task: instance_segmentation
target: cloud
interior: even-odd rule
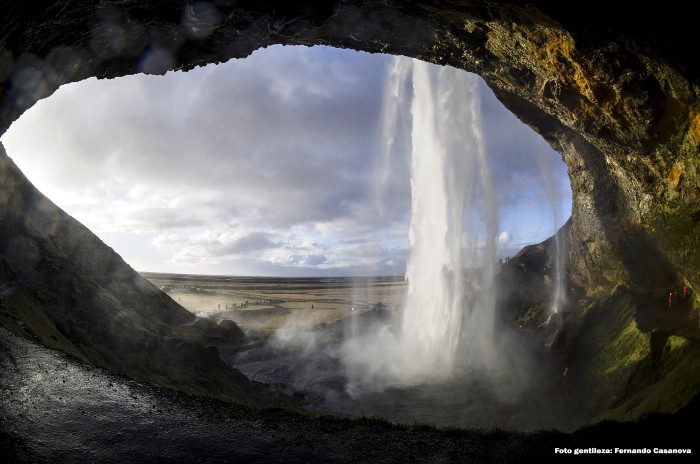
[[[276,247],[277,245],[272,241],[274,237],[272,234],[264,232],[252,232],[229,243],[221,247],[217,254],[219,253],[227,255],[246,254],[252,252]]]
[[[288,260],[282,264],[297,265],[305,265],[314,266],[325,263],[327,260],[326,256],[314,254],[308,255],[303,255],[295,254],[290,256]]]
[[[257,52],[245,59],[161,76],[138,75],[109,81],[93,79],[61,87],[53,96],[34,105],[2,138],[9,154],[36,185],[63,208],[99,234],[118,238],[121,248],[130,232],[139,245],[117,249],[124,257],[152,270],[175,271],[187,265],[187,272],[292,274],[327,273],[400,273],[405,265],[410,204],[409,155],[405,141],[397,140],[392,156],[383,159],[382,114],[383,85],[391,57],[319,47],[271,47]],[[492,172],[502,208],[501,227],[513,234],[512,243],[543,234],[541,209],[549,200],[542,179],[542,170],[553,178],[551,191],[565,199],[568,181],[559,182],[565,168],[548,146],[498,103],[482,82],[484,128]],[[159,260],[143,265],[146,254]],[[538,156],[550,156],[542,168]]]
[[[509,232],[505,231],[502,231],[498,236],[497,241],[498,245],[505,245],[511,242],[512,238],[512,236]]]

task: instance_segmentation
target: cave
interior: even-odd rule
[[[524,5],[506,2],[405,2],[321,1],[280,2],[218,1],[189,3],[77,0],[40,7],[16,2],[3,10],[4,29],[0,45],[0,127],[3,133],[22,113],[63,84],[91,77],[108,78],[138,73],[158,74],[241,58],[268,44],[321,45],[411,57],[472,72],[482,77],[504,105],[558,150],[568,167],[573,197],[571,225],[563,230],[568,244],[569,279],[588,315],[565,327],[570,333],[558,345],[564,365],[584,366],[573,378],[583,379],[614,352],[605,351],[606,342],[624,343],[631,331],[647,344],[645,358],[633,369],[615,371],[625,389],[611,393],[605,371],[586,381],[595,410],[613,410],[612,419],[637,420],[648,413],[667,414],[644,419],[641,436],[651,437],[697,404],[700,329],[696,293],[673,315],[664,312],[668,290],[700,287],[700,188],[698,160],[700,125],[696,52],[691,15],[672,5],[623,12],[597,1],[576,7],[538,0]],[[26,180],[3,150],[0,159],[0,321],[5,329],[93,364],[177,390],[246,404],[262,394],[271,402],[284,401],[243,380],[240,373],[225,368],[216,353],[177,331],[190,315],[147,282],[85,228],[59,210]],[[26,451],[12,429],[3,427],[3,445],[20,456]],[[119,333],[132,327],[138,319],[140,336],[125,340]],[[572,446],[586,442],[577,434],[557,438]],[[144,353],[160,353],[159,361],[132,362]],[[197,376],[171,375],[174,363]],[[540,445],[520,444],[530,453]],[[630,441],[632,447],[657,446]],[[599,436],[590,446],[603,446]]]

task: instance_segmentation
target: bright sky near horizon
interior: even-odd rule
[[[275,46],[259,50],[246,59],[158,76],[131,76],[108,81],[93,79],[61,87],[53,96],[39,102],[14,123],[1,140],[10,156],[40,191],[94,232],[138,271],[236,275],[312,276],[403,274],[408,253],[408,227],[410,216],[410,153],[392,158],[389,178],[384,187],[384,208],[377,208],[376,187],[382,143],[381,137],[382,93],[391,57],[323,47]],[[499,204],[499,256],[513,256],[522,246],[546,239],[570,217],[571,195],[565,164],[546,142],[501,105],[482,80],[480,84],[484,136]],[[551,180],[553,195],[548,195],[545,177]]]

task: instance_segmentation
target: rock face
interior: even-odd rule
[[[700,98],[698,94],[698,68],[688,15],[676,9],[616,13],[593,2],[584,11],[555,6],[557,2],[536,2],[524,7],[504,2],[473,1],[463,5],[431,1],[408,5],[404,2],[322,1],[277,2],[219,1],[189,3],[75,0],[59,6],[48,1],[45,11],[19,3],[3,10],[4,33],[0,42],[0,132],[38,99],[48,96],[61,84],[92,76],[111,77],[134,73],[162,73],[245,56],[260,47],[278,43],[347,47],[373,52],[400,54],[461,68],[481,75],[510,110],[542,135],[561,153],[568,166],[574,199],[570,249],[573,279],[591,293],[623,281],[645,287],[664,288],[684,282],[700,289],[700,193],[698,145],[700,141]]]
[[[417,3],[389,0],[381,2],[361,0],[260,2],[250,0],[201,2],[74,0],[67,2],[46,2],[45,8],[18,1],[0,11],[4,31],[0,37],[0,134],[23,112],[62,84],[94,76],[106,78],[142,72],[158,74],[246,56],[256,49],[272,44],[326,45],[405,55],[474,72],[482,76],[505,106],[557,148],[568,166],[573,195],[572,223],[569,233],[569,280],[590,297],[609,295],[617,285],[656,297],[685,284],[700,291],[700,117],[699,70],[692,15],[667,4],[655,9],[615,12],[609,3],[587,2],[585,10],[571,8],[563,2],[534,1],[526,6],[496,1],[447,2],[432,0]],[[18,230],[2,223],[0,277],[9,282],[49,275],[52,263],[36,260],[33,253],[48,240],[63,240],[66,267],[60,271],[74,277],[80,273],[79,263],[90,259],[82,242],[57,231],[54,239],[41,234],[53,224],[37,205],[24,226],[32,241],[17,238]],[[31,186],[5,173],[0,178],[0,217],[12,208],[17,189],[24,189],[23,198],[38,197]],[[145,284],[115,257],[95,264],[91,270],[101,275],[119,274],[128,288]],[[116,298],[115,304],[135,304],[118,291],[107,296],[95,285],[84,298]],[[85,242],[107,254],[104,246],[84,230]],[[163,313],[164,318],[184,318],[173,308]],[[45,291],[59,291],[47,276]]]
[[[194,393],[212,395],[244,402],[284,401],[250,382],[239,372],[223,363],[216,348],[210,346],[241,343],[245,335],[232,321],[233,327],[205,327],[191,314],[137,273],[86,228],[58,208],[33,187],[0,147],[0,178],[7,189],[2,189],[2,208],[0,217],[0,325],[26,337],[67,353],[79,359],[135,378]]]

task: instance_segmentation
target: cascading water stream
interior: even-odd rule
[[[488,367],[495,350],[492,331],[494,314],[493,278],[496,259],[497,205],[481,133],[477,76],[462,71],[404,58],[395,58],[387,87],[389,95],[385,97],[383,143],[386,150],[392,149],[400,122],[405,116],[405,98],[410,98],[411,179],[412,211],[409,233],[410,253],[406,273],[408,288],[400,325],[395,328],[381,327],[378,332],[346,342],[345,351],[349,377],[383,386],[390,385],[412,385],[449,379],[460,368]],[[412,91],[407,97],[400,92],[403,82],[410,82]]]
[[[509,331],[495,331],[496,292],[511,290],[495,288],[499,201],[489,162],[498,164],[498,151],[488,156],[482,121],[481,97],[486,90],[478,77],[463,71],[399,57],[388,66],[383,98],[382,125],[377,133],[383,156],[378,157],[374,187],[376,214],[399,221],[404,207],[395,209],[396,178],[410,166],[411,212],[409,227],[409,252],[405,277],[407,284],[403,307],[399,308],[393,293],[391,305],[361,311],[354,308],[341,321],[319,328],[317,332],[278,329],[271,343],[258,352],[243,355],[245,370],[272,384],[289,386],[292,391],[302,393],[305,405],[315,411],[349,414],[378,414],[403,421],[435,421],[445,425],[495,423],[494,406],[505,405],[499,423],[523,424],[523,416],[512,416],[512,405],[531,403],[532,372],[538,372],[531,344],[522,345],[522,338]],[[360,279],[352,294],[352,304],[371,301],[373,281]],[[554,209],[556,189],[548,177],[544,181]],[[486,100],[483,113],[484,121],[492,120]],[[551,269],[563,270],[558,257]],[[499,144],[489,137],[489,144],[495,151]]]
[[[394,58],[387,73],[386,83],[384,83],[381,119],[382,123],[379,134],[380,146],[380,157],[379,162],[375,169],[374,198],[374,205],[377,212],[380,216],[385,216],[388,199],[387,187],[389,183],[389,179],[392,175],[392,158],[402,155],[401,151],[411,147],[403,140],[410,131],[410,98],[406,97],[413,91],[408,86],[407,78],[411,64],[411,60]]]
[[[554,248],[551,252],[551,267],[554,275],[553,284],[553,290],[551,296],[550,315],[559,313],[566,301],[565,282],[565,265],[564,261],[566,252],[566,239],[558,229],[562,223],[562,217],[560,205],[561,195],[559,194],[554,181],[551,177],[551,169],[546,165],[549,158],[544,148],[540,152],[538,158],[547,196],[551,206],[552,216],[552,223],[553,237],[552,241]]]

